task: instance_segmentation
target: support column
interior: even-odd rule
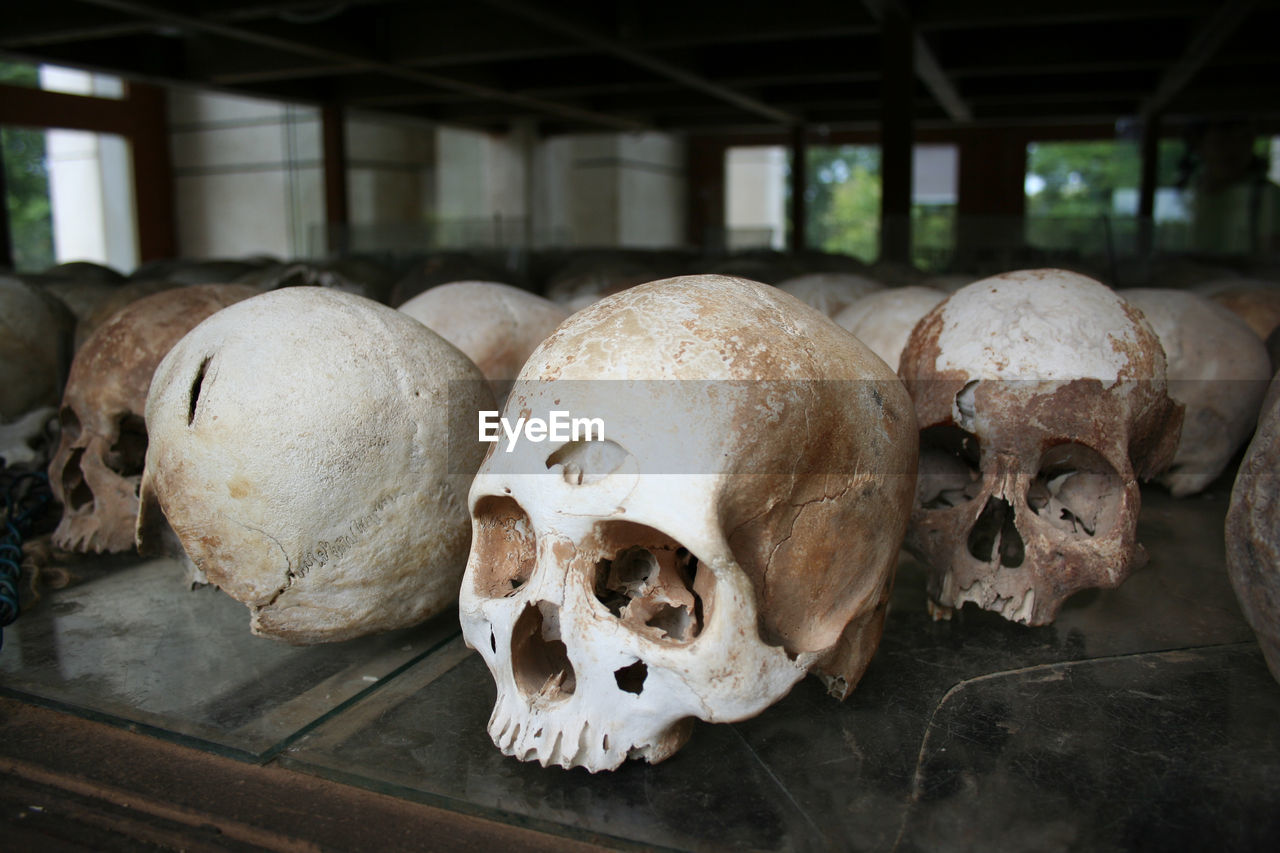
[[[346,167],[347,160],[345,142],[345,117],[343,107],[330,103],[324,105],[321,112],[323,159],[323,179],[325,196],[326,248],[330,255],[343,253],[347,247],[348,236],[345,231],[349,223],[349,212]]]
[[[880,220],[880,259],[904,263],[910,260],[911,238],[910,220],[912,188],[914,65],[914,36],[911,22],[898,3],[885,4],[881,27],[881,166],[882,186]]]
[[[1154,247],[1155,227],[1154,221],[1155,201],[1158,180],[1159,146],[1161,119],[1159,113],[1146,116],[1142,126],[1141,145],[1141,173],[1138,208],[1138,251],[1141,258],[1149,257]]]
[[[726,185],[725,168],[727,145],[715,138],[692,136],[687,144],[686,163],[687,192],[686,239],[689,245],[706,254],[722,252],[727,248],[725,200]]]
[[[1005,271],[1015,264],[1024,243],[1026,136],[1022,129],[994,128],[964,129],[960,134],[955,267],[960,270],[983,273]]]
[[[802,123],[791,127],[790,146],[791,158],[790,181],[788,249],[793,255],[806,250],[807,208],[805,196],[807,185],[807,147],[806,128]]]
[[[131,117],[131,127],[128,137],[131,144],[139,263],[176,257],[178,250],[174,182],[167,117],[167,101],[165,89],[148,84],[130,82],[128,86],[127,102]]]

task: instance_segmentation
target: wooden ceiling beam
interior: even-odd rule
[[[374,72],[442,89],[464,93],[482,100],[492,101],[615,130],[639,130],[645,127],[631,120],[475,84],[386,62],[375,58],[319,46],[280,35],[273,35],[238,25],[223,23],[130,0],[81,0],[96,6],[185,29],[190,32],[204,33],[347,66],[356,71]]]
[[[662,59],[655,55],[574,23],[539,6],[522,0],[482,0],[487,4],[523,18],[539,26],[611,55],[751,113],[785,125],[793,125],[802,123],[799,117]]]
[[[1217,52],[1225,40],[1235,32],[1254,7],[1256,0],[1228,0],[1200,26],[1196,28],[1195,35],[1180,58],[1166,70],[1156,89],[1141,105],[1140,114],[1145,118],[1160,114],[1178,96]]]
[[[959,123],[966,123],[973,120],[972,109],[961,96],[954,84],[942,68],[932,50],[919,32],[913,29],[913,58],[915,74],[923,82],[937,102],[951,119]],[[890,4],[896,4],[899,0],[863,0],[865,6],[873,17],[878,21],[882,21]]]

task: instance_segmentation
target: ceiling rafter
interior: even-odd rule
[[[524,18],[540,26],[588,45],[708,95],[736,106],[746,111],[785,125],[795,125],[803,123],[800,117],[690,71],[637,48],[574,23],[536,5],[522,0],[482,0],[487,4]]]
[[[1155,91],[1142,103],[1140,113],[1146,120],[1163,111],[1187,86],[1226,41],[1238,28],[1256,4],[1256,0],[1227,0],[1203,25],[1196,28],[1196,34],[1182,55],[1163,75]]]
[[[1048,123],[1089,110],[1113,121],[1156,109],[1188,119],[1249,114],[1267,128],[1280,126],[1280,104],[1268,82],[1280,78],[1280,57],[1271,38],[1280,28],[1280,0],[1041,0],[869,0],[841,7],[824,0],[789,0],[783,7],[733,4],[728,0],[631,0],[619,7],[582,0],[492,0],[488,3],[424,3],[419,0],[40,0],[0,29],[0,51],[18,61],[61,65],[281,100],[346,104],[503,132],[519,121],[533,120],[545,134],[658,128],[671,131],[719,126],[779,132],[794,122],[844,128],[877,120],[866,104],[881,94],[881,25],[871,10],[908,10],[916,32],[897,47],[914,54],[914,114],[922,122],[983,125],[997,119]]]
[[[350,66],[351,70],[377,72],[393,77],[470,95],[475,97],[617,130],[639,130],[648,127],[645,123],[476,84],[468,83],[444,76],[405,67],[372,58],[312,45],[292,39],[263,33],[240,26],[222,23],[129,0],[78,0],[84,3],[230,39],[263,46]]]
[[[962,124],[972,121],[973,113],[937,60],[935,55],[919,31],[913,28],[914,67],[916,75],[925,85],[938,103],[952,120]],[[877,21],[881,21],[892,5],[898,6],[898,13],[904,13],[898,0],[863,0],[867,9]]]

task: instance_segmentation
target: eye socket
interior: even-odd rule
[[[597,561],[594,588],[595,597],[614,616],[639,633],[659,641],[686,643],[697,637],[704,623],[704,597],[709,590],[710,572],[701,570],[698,558],[671,537],[647,526],[626,522],[610,522],[602,525],[599,536],[605,557]]]
[[[471,562],[475,568],[474,582],[477,593],[488,598],[510,597],[525,584],[532,575],[536,560],[536,539],[528,516],[513,498],[506,496],[486,496],[477,503],[473,521]]]
[[[981,449],[978,437],[957,426],[948,424],[930,427],[921,431],[916,505],[924,509],[944,509],[964,504],[978,496],[981,490],[982,480],[980,468]]]
[[[1064,443],[1050,448],[1042,455],[1037,475],[1029,486],[1026,501],[1029,508],[1039,517],[1067,535],[1093,538],[1106,534],[1116,522],[1124,495],[1124,482],[1112,465],[1099,453],[1086,445],[1075,443]]]
[[[145,420],[137,414],[128,413],[121,416],[117,423],[117,439],[104,456],[104,460],[110,469],[123,478],[128,478],[141,475],[143,471],[147,447],[147,434]]]
[[[70,441],[74,441],[79,437],[81,430],[81,423],[78,417],[72,408],[68,406],[63,406],[60,410],[59,417],[60,428],[63,436]]]

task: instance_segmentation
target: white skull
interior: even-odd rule
[[[884,284],[869,278],[852,273],[809,273],[778,282],[778,288],[794,296],[829,317],[833,317],[863,297],[884,289]]]
[[[570,314],[566,309],[542,297],[502,283],[472,281],[447,284],[432,288],[407,301],[397,309],[426,325],[471,358],[493,385],[496,397],[502,399],[529,355]]]
[[[1137,477],[1150,477],[1167,464],[1176,445],[1181,410],[1166,394],[1165,359],[1157,338],[1139,312],[1102,284],[1075,273],[1056,269],[1005,273],[962,288],[917,323],[905,350],[899,372],[913,397],[920,428],[920,480],[906,546],[929,566],[928,592],[937,617],[971,601],[1023,624],[1051,623],[1065,598],[1086,587],[1117,587],[1140,558],[1135,534],[1140,498]]]
[[[927,287],[917,286],[905,286],[878,291],[865,296],[835,315],[835,322],[855,335],[893,369],[897,370],[902,351],[912,330],[918,321],[948,295],[944,292]]]
[[[54,544],[66,550],[116,553],[133,550],[138,501],[138,491],[147,444],[144,410],[153,372],[169,349],[200,321],[224,307],[256,294],[252,288],[236,285],[207,285],[163,291],[127,304],[93,332],[75,355],[59,415],[62,431],[59,446],[49,466],[50,485],[56,499],[63,505],[63,515],[53,535]]]
[[[476,411],[494,406],[488,386],[474,364],[440,337],[406,315],[368,299],[328,288],[292,287],[256,296],[209,317],[175,345],[156,371],[145,411],[150,435],[139,512],[139,545],[162,532],[160,510],[200,572],[251,610],[253,632],[296,643],[334,641],[410,625],[441,611],[455,599],[470,539],[465,493],[483,452],[472,433]],[[462,419],[451,432],[451,414]]]
[[[1156,478],[1177,497],[1202,491],[1221,474],[1237,450],[1246,442],[1253,431],[1272,374],[1266,347],[1243,320],[1225,308],[1195,293],[1169,289],[1128,289],[1120,294],[1141,310],[1159,338],[1166,355],[1169,396],[1186,407],[1181,435],[1171,466]]]
[[[530,357],[507,403],[505,417],[547,418],[556,410],[602,420],[604,439],[516,443],[492,448],[470,491],[474,539],[459,603],[464,636],[487,662],[499,690],[488,732],[500,750],[519,759],[596,771],[615,768],[630,756],[660,762],[684,744],[694,718],[723,723],[755,715],[778,699],[811,670],[841,699],[857,683],[878,642],[914,483],[914,421],[904,387],[863,345],[823,316],[774,288],[742,279],[707,274],[653,282],[619,293],[571,317]]]

